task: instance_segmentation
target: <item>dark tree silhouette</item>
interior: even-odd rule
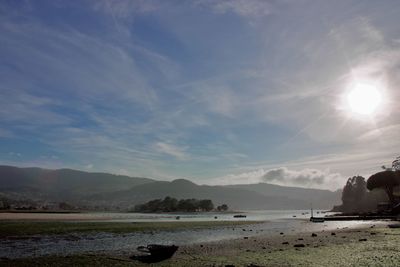
[[[210,200],[204,199],[206,200],[200,200],[199,205],[198,205],[201,210],[206,211],[210,211],[214,209],[214,205],[212,201]]]
[[[348,178],[347,182],[343,189],[342,196],[342,201],[343,205],[342,206],[345,212],[346,211],[354,211],[359,210],[361,206],[367,192],[366,182],[364,177],[360,176],[354,176],[349,178]]]
[[[387,170],[385,171],[379,172],[373,175],[368,179],[367,183],[367,187],[370,191],[371,190],[378,188],[385,190],[386,194],[387,194],[392,205],[396,204],[396,200],[394,194],[393,195],[394,187],[395,187],[400,185],[400,171],[395,171]]]
[[[225,204],[223,204],[217,207],[218,212],[219,211],[227,211],[228,210],[228,206]]]
[[[392,163],[392,169],[395,171],[400,171],[400,156],[398,156]]]
[[[181,211],[185,212],[206,211],[210,211],[214,209],[214,205],[212,201],[207,199],[203,200],[191,199],[182,199],[178,201],[177,199],[168,196],[163,199],[165,200],[158,199],[152,200],[146,203],[134,206],[134,211],[139,212],[168,212]]]

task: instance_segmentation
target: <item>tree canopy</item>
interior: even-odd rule
[[[395,187],[400,185],[400,171],[397,171],[387,170],[385,171],[379,172],[371,176],[367,181],[367,187],[370,191],[371,190],[378,188],[385,190],[392,204],[395,204],[396,202],[393,192],[394,188]]]
[[[342,201],[344,204],[358,202],[363,199],[367,191],[365,178],[361,176],[354,176],[349,178],[346,184],[343,189],[342,197]]]
[[[152,200],[146,203],[135,206],[134,211],[139,212],[177,212],[175,211],[184,212],[206,211],[210,211],[214,209],[214,205],[212,201],[208,199],[201,200],[193,199],[182,199],[178,201],[177,199],[168,196],[163,199],[165,200],[159,199]]]

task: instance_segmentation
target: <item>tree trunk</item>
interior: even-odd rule
[[[393,193],[393,187],[387,186],[386,186],[385,190],[388,196],[392,206],[394,206],[396,204],[395,201]]]

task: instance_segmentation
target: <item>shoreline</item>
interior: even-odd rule
[[[384,221],[374,221],[349,227],[342,227],[338,229],[308,231],[311,229],[303,229],[298,232],[277,233],[276,235],[265,235],[261,231],[259,235],[232,239],[186,245],[181,245],[176,254],[170,259],[159,263],[154,266],[224,266],[230,264],[236,266],[285,266],[297,266],[302,264],[306,266],[329,266],[333,264],[344,266],[376,264],[377,258],[389,264],[393,260],[400,261],[399,250],[397,245],[400,241],[400,229],[389,229],[387,225],[394,222]],[[65,266],[69,265],[80,266],[93,266],[97,265],[108,266],[142,266],[142,264],[128,259],[135,251],[112,251],[87,253],[64,256],[53,255],[34,258],[25,258],[12,260],[0,259],[0,266],[35,266],[50,265]],[[253,230],[251,225],[248,231]],[[364,255],[361,259],[358,255]],[[313,232],[317,236],[312,236]]]

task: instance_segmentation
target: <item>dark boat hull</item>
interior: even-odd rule
[[[165,245],[151,244],[145,247],[143,246],[138,247],[137,250],[146,254],[142,255],[135,255],[130,258],[136,260],[143,262],[148,263],[150,263],[159,262],[168,259],[172,257],[179,247],[174,245]]]

